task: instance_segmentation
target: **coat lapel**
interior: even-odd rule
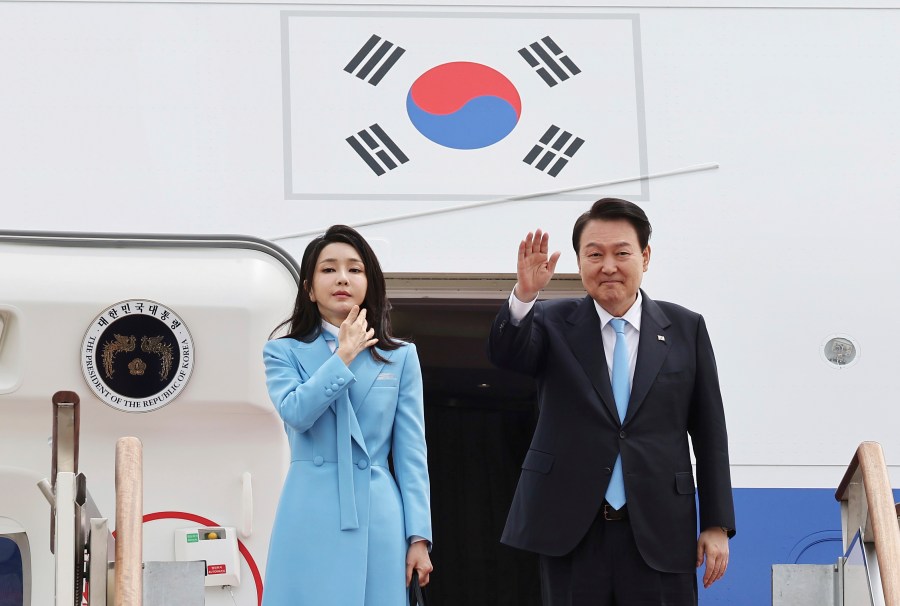
[[[612,391],[603,345],[600,321],[592,298],[587,295],[567,320],[569,325],[566,337],[573,352],[600,397],[605,408],[618,425],[618,416]]]
[[[307,379],[327,361],[333,354],[325,338],[324,333],[320,333],[317,338],[308,343],[303,341],[297,340],[295,346],[296,353],[295,357],[303,374]],[[336,413],[335,402],[331,402],[330,408],[333,413]]]
[[[330,408],[336,416],[338,402],[344,399],[349,400],[348,405],[353,402],[352,408],[354,413],[358,410],[365,396],[383,364],[374,362],[368,352],[362,352],[351,364],[350,368],[358,380],[337,399],[330,404]],[[299,350],[295,356],[302,371],[308,378],[333,355],[323,333],[310,343],[298,341],[295,347]],[[356,415],[352,413],[348,419],[350,437],[368,454],[363,434]],[[359,389],[361,377],[367,384],[364,390]],[[366,364],[364,360],[368,360],[371,364]],[[363,398],[356,398],[359,393]]]
[[[356,379],[354,383],[350,386],[349,392],[354,411],[357,412],[365,403],[369,391],[384,367],[385,363],[376,361],[368,351],[364,351],[359,354],[350,365],[350,369],[353,373]],[[394,352],[377,349],[378,353],[383,357],[390,360]]]
[[[638,352],[630,398],[625,420],[625,424],[633,418],[644,401],[660,370],[669,350],[668,338],[666,339],[666,330],[670,327],[671,323],[661,308],[642,291],[643,300]]]
[[[295,339],[294,349],[297,350],[295,357],[299,367],[308,379],[332,354],[332,352],[322,334],[309,343]]]

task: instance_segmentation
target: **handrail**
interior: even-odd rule
[[[141,606],[143,589],[142,551],[143,541],[143,467],[142,444],[137,437],[121,437],[116,444],[115,484],[116,496],[116,530],[117,536],[115,546],[115,606]]]
[[[854,528],[863,528],[863,537],[866,542],[874,542],[885,602],[885,606],[900,606],[900,527],[897,522],[897,515],[882,447],[878,442],[863,442],[858,447],[835,494],[835,499],[842,502],[842,521],[845,550],[847,546],[847,535],[852,535]]]

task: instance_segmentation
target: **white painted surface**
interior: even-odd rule
[[[49,604],[45,590],[54,586],[53,558],[48,546],[49,506],[36,485],[37,479],[49,476],[52,452],[47,442],[52,432],[51,395],[58,390],[72,390],[81,395],[79,468],[88,478],[88,489],[113,531],[115,524],[114,464],[116,440],[122,436],[137,435],[143,444],[144,514],[172,511],[202,516],[219,524],[236,525],[246,513],[242,477],[251,472],[256,488],[251,536],[241,539],[263,572],[274,511],[289,461],[285,433],[266,392],[261,351],[271,329],[289,313],[297,289],[292,275],[279,261],[262,252],[239,249],[109,249],[0,244],[0,302],[18,310],[20,334],[19,364],[2,371],[16,374],[17,390],[0,396],[0,482],[4,487],[0,513],[23,525],[32,541],[32,569],[35,604]],[[101,401],[92,392],[81,373],[78,345],[97,314],[110,304],[137,295],[166,304],[182,317],[194,340],[196,363],[189,383],[172,403],[149,414],[121,412]],[[174,530],[192,523],[182,519],[165,519],[144,524],[144,561],[174,560]],[[244,582],[233,590],[239,604],[256,604],[256,589],[248,565],[241,561]],[[229,592],[210,591],[206,604],[232,604]]]
[[[710,3],[619,2],[614,8],[574,0],[569,11],[638,16],[649,173],[714,162],[719,169],[651,180],[644,206],[654,226],[653,257],[643,286],[653,298],[675,301],[704,313],[717,352],[737,487],[834,487],[861,440],[881,441],[896,485],[900,452],[892,451],[899,419],[893,401],[898,331],[891,322],[899,297],[892,271],[900,262],[894,236],[900,223],[900,80],[900,3],[794,2],[791,8],[748,2],[726,8]],[[390,188],[374,180],[370,199],[315,201],[289,199],[285,186],[285,143],[292,135],[285,122],[282,12],[315,9],[307,3],[27,2],[0,2],[0,138],[0,193],[4,229],[137,232],[244,233],[267,237],[451,206],[447,201],[389,199]],[[46,357],[82,337],[86,319],[115,300],[134,297],[149,275],[161,289],[170,275],[165,302],[189,318],[198,343],[198,367],[183,400],[141,420],[146,457],[162,470],[176,464],[172,443],[184,444],[190,465],[209,466],[205,443],[245,445],[248,435],[282,440],[261,385],[222,370],[224,363],[261,373],[260,345],[293,296],[283,275],[276,293],[259,294],[274,270],[258,259],[191,256],[190,275],[205,276],[197,293],[175,289],[181,253],[123,254],[115,261],[133,268],[132,279],[103,281],[106,260],[86,249],[41,257],[3,248],[0,252],[0,309],[4,323],[0,354],[0,400],[4,421],[22,430],[0,444],[0,463],[15,455],[48,469],[49,394],[57,388],[83,388],[75,359]],[[551,232],[553,249],[563,250],[559,271],[577,271],[569,242],[572,224],[589,202],[558,196],[381,224],[363,229],[388,272],[513,272],[517,241],[538,225]],[[241,473],[253,468],[255,494],[276,494],[285,458],[244,447],[228,451],[235,460],[206,477],[166,476],[166,493],[177,494],[202,486],[215,510],[209,517],[241,519]],[[102,428],[82,466],[102,470],[111,460],[118,413],[103,406],[83,409],[82,427]],[[834,369],[823,360],[820,346],[835,333],[852,337],[863,354],[853,367]],[[61,284],[34,276],[75,275],[84,272],[85,288],[66,291],[64,304],[57,301]],[[95,499],[108,505],[111,488],[103,471],[91,484]],[[549,11],[536,2],[500,3],[494,11]],[[380,5],[363,1],[351,7],[329,4],[328,10],[380,11]],[[254,522],[252,544],[268,536],[265,513]],[[308,238],[278,241],[299,259]],[[249,288],[229,289],[234,270],[242,273]],[[198,422],[184,426],[175,410],[189,411]],[[459,48],[476,53],[482,41],[463,40]],[[420,10],[413,2],[401,1],[392,10]],[[478,11],[479,2],[441,10]],[[227,359],[206,357],[207,342]],[[496,164],[489,164],[492,180],[505,178]],[[609,188],[588,192],[597,197],[621,191]],[[262,309],[260,317],[247,317],[247,307]],[[176,508],[159,501],[146,510]],[[52,326],[52,342],[37,332]],[[47,405],[46,417],[29,411]],[[629,83],[609,82],[611,92]]]

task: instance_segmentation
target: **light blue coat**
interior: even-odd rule
[[[330,349],[323,334],[310,343],[280,338],[266,343],[264,355],[269,395],[283,421],[290,442],[291,462],[278,507],[269,549],[263,600],[263,606],[402,606],[407,603],[405,580],[405,558],[409,538],[415,535],[432,541],[421,369],[414,344],[407,344],[393,351],[378,350],[390,363],[377,363],[368,351],[360,353],[348,367]],[[388,467],[388,454],[392,452],[396,483]]]

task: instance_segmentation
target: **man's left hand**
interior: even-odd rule
[[[706,559],[706,567],[703,579],[704,588],[710,587],[713,583],[722,578],[726,571],[728,563],[729,553],[728,536],[725,530],[719,527],[713,527],[702,531],[698,539],[696,565],[698,569]]]

